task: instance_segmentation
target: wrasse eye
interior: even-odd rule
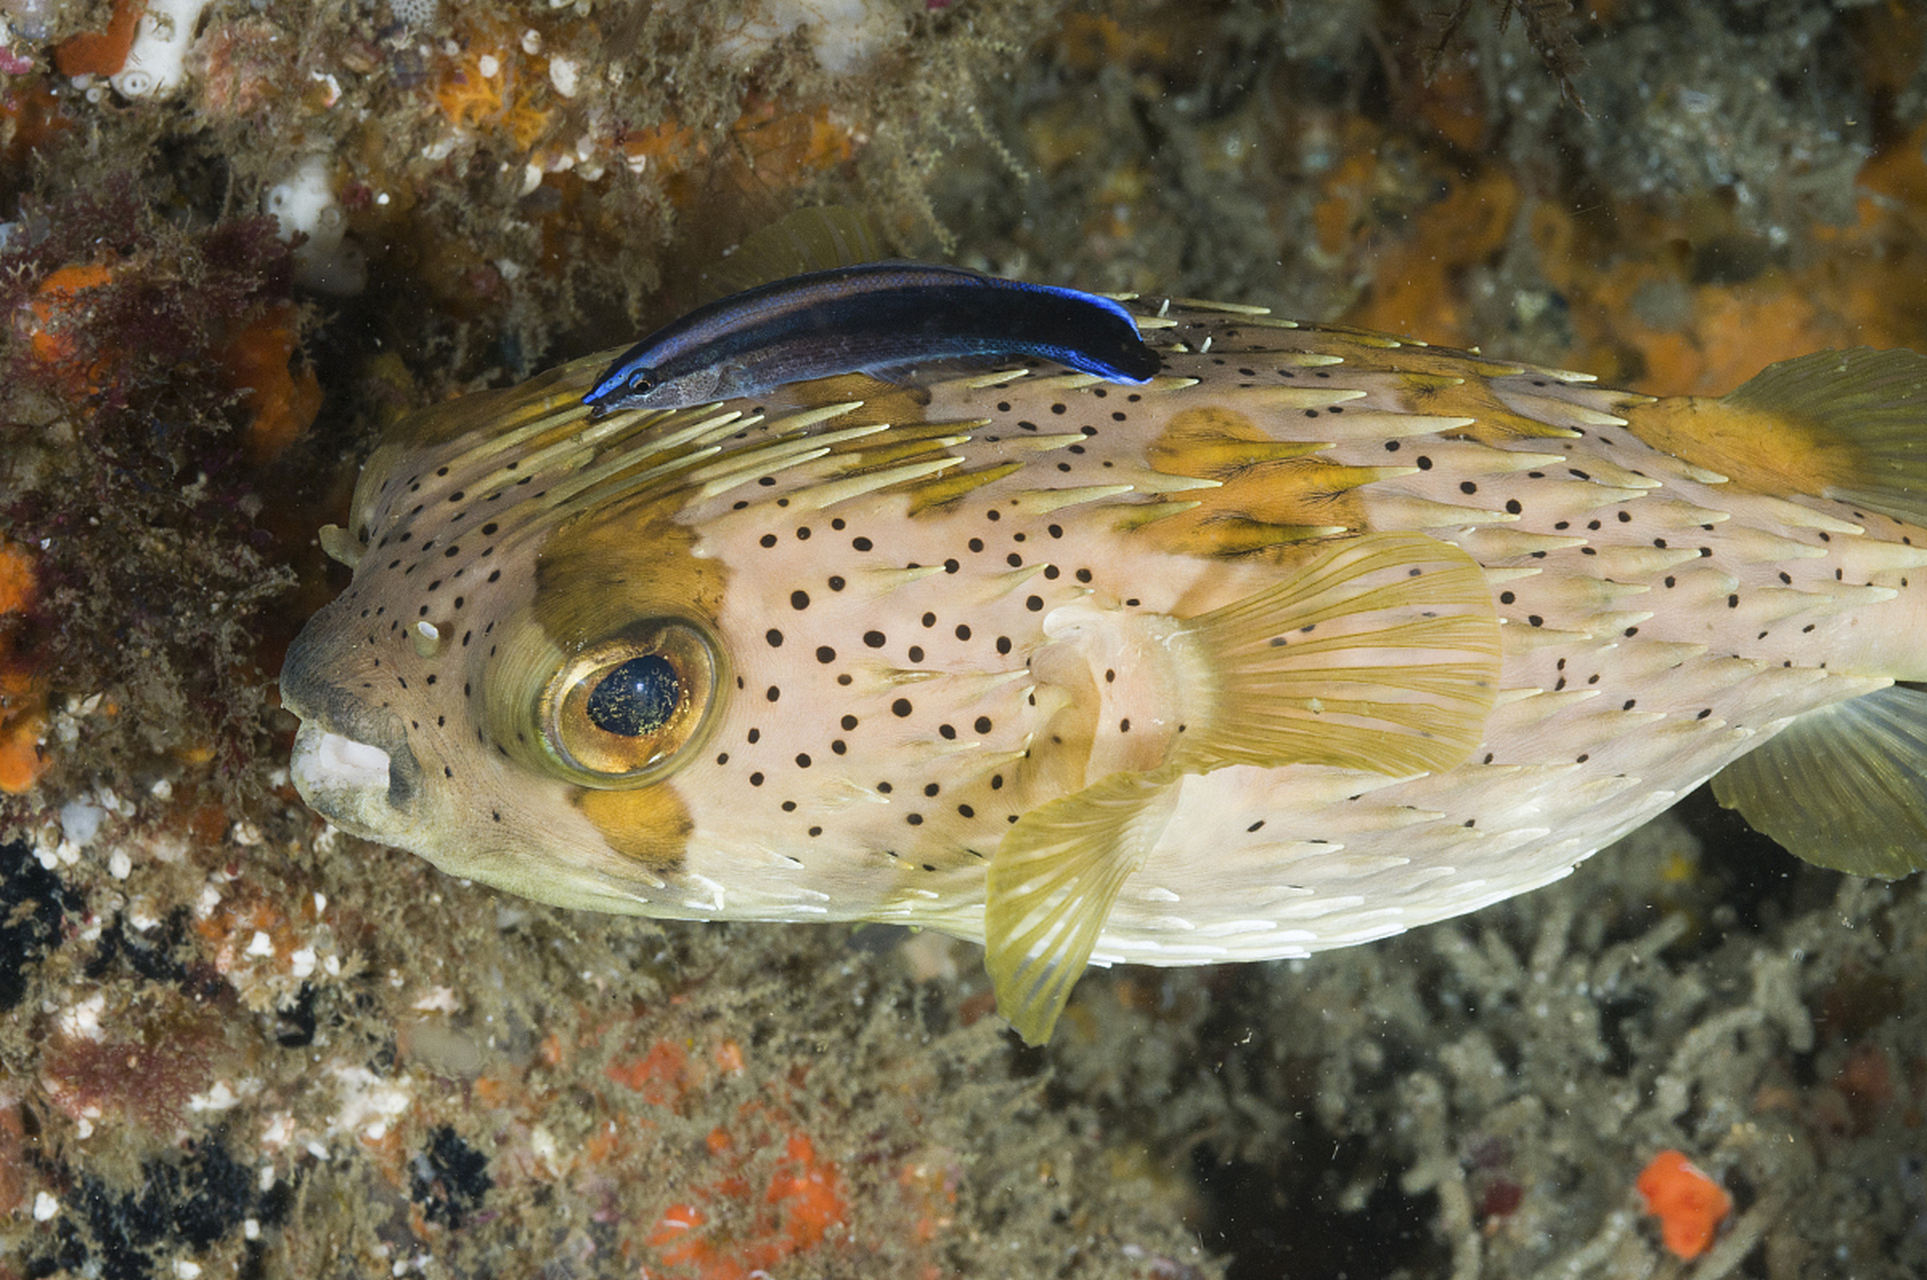
[[[549,750],[575,782],[597,789],[622,789],[654,783],[675,767],[706,724],[718,684],[716,654],[705,633],[689,622],[658,619],[591,647],[562,665],[543,691],[537,717]]]
[[[657,385],[656,379],[647,371],[637,371],[629,376],[626,385],[627,394],[638,395],[645,394],[653,390]]]

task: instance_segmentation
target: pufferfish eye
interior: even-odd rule
[[[704,631],[678,620],[661,620],[631,629],[582,652],[561,666],[544,689],[538,716],[548,747],[576,782],[593,788],[616,789],[647,785],[673,768],[683,750],[700,736],[717,689],[718,661]]]

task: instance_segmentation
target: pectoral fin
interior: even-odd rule
[[[1191,726],[1173,758],[1185,771],[1200,772],[1236,764],[1273,767],[1310,762],[1393,775],[1442,770],[1462,762],[1480,740],[1498,688],[1501,654],[1500,627],[1485,574],[1469,555],[1446,542],[1413,534],[1370,534],[1344,542],[1277,586],[1191,620],[1183,631],[1214,694],[1203,724]]]
[[[1003,838],[989,866],[986,917],[986,967],[994,982],[999,1011],[1029,1044],[1046,1041],[1092,951],[1125,879],[1141,866],[1174,811],[1178,797],[1175,769],[1120,773],[1028,812]]]
[[[1768,743],[1728,766],[1712,783],[1720,804],[1740,811],[1748,823],[1809,863],[1859,875],[1897,879],[1927,866],[1927,699],[1927,694],[1912,687],[1896,686],[1802,715]]]

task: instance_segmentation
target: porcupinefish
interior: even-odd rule
[[[1026,358],[1008,368],[884,384],[858,374],[780,385],[743,402],[592,417],[582,402],[611,353],[423,411],[398,427],[363,468],[348,528],[323,534],[355,576],[290,649],[281,693],[301,721],[292,776],[312,806],[344,830],[418,852],[448,871],[554,904],[683,919],[896,921],[984,941],[1002,1012],[1031,1041],[1045,1038],[1086,963],[1188,964],[1289,957],[1383,937],[1545,885],[1714,774],[1720,798],[1802,857],[1864,874],[1904,875],[1927,856],[1920,768],[1927,698],[1897,682],[1927,680],[1927,437],[1927,359],[1907,352],[1826,352],[1773,366],[1725,398],[1657,398],[1594,387],[1586,377],[1222,304],[1126,299],[1163,372],[1135,387]]]

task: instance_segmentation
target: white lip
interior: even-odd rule
[[[290,764],[290,777],[307,804],[340,829],[373,840],[392,840],[401,818],[389,801],[395,781],[390,752],[308,722],[298,731]]]
[[[308,750],[299,753],[296,769],[303,779],[315,786],[335,788],[387,788],[389,781],[390,757],[385,750],[325,730],[308,744]]]

